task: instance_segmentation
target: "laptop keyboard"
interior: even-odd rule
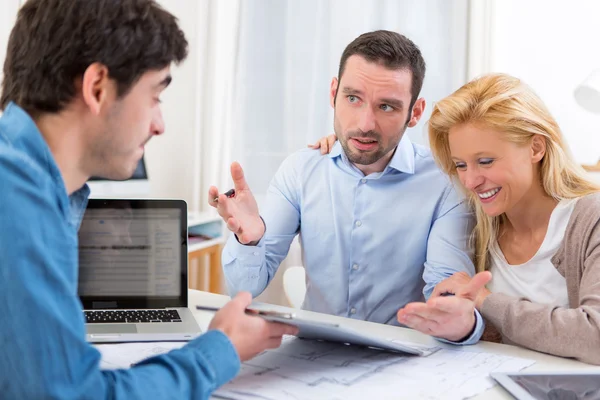
[[[86,323],[149,323],[172,322],[182,322],[177,310],[103,310],[101,311],[84,311]]]

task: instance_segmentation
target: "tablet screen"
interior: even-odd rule
[[[524,374],[522,375],[508,375],[516,384],[536,399],[554,399],[577,400],[581,399],[590,400],[600,400],[600,374],[583,374],[579,375],[567,374],[542,374],[534,375]]]

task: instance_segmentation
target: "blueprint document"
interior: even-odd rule
[[[244,363],[237,378],[217,390],[212,396],[226,399],[283,400],[320,399],[324,400],[359,399],[462,399],[474,396],[494,386],[495,382],[488,376],[490,372],[505,371],[518,371],[533,364],[532,360],[464,350],[460,346],[451,349],[434,347],[427,348],[432,354],[426,357],[410,356],[354,346],[298,339],[292,336],[284,338],[281,348],[264,352],[252,360]],[[100,365],[102,369],[126,368],[147,358],[180,348],[186,344],[182,342],[102,344],[95,346],[102,354]]]
[[[371,349],[292,338],[286,338],[279,349],[264,352],[252,360],[245,362],[238,376],[231,382],[223,386],[212,395],[217,398],[228,399],[294,400],[307,399],[339,400],[364,399],[464,399],[481,393],[495,385],[488,373],[498,371],[518,371],[533,364],[532,360],[465,350],[459,347],[451,349],[441,349],[426,357],[408,356]]]

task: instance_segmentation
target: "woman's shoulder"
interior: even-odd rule
[[[575,214],[580,218],[592,218],[595,216],[600,215],[600,192],[596,192],[579,198],[575,206],[573,214]]]
[[[596,226],[600,218],[600,192],[597,192],[578,198],[570,218],[567,228],[566,235],[574,237],[579,241],[593,232],[597,232]]]
[[[585,259],[589,253],[588,248],[597,248],[600,244],[600,231],[598,222],[600,221],[600,192],[583,196],[578,198],[571,215],[560,247],[556,254],[552,258],[552,262],[565,277],[566,275],[565,269],[580,269],[584,267],[585,263]],[[600,267],[599,263],[596,267]]]

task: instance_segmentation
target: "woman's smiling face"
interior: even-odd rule
[[[458,176],[463,186],[477,198],[486,214],[490,216],[497,216],[509,211],[522,200],[536,183],[537,175],[535,165],[540,160],[530,145],[520,145],[506,140],[504,133],[476,123],[468,123],[451,127],[448,138],[451,155],[456,167]]]

